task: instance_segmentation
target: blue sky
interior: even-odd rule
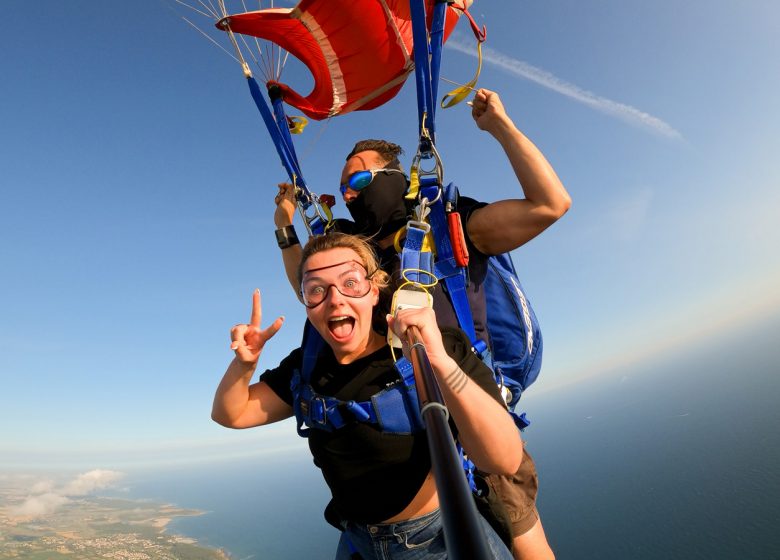
[[[247,91],[238,65],[180,19],[187,14],[210,33],[209,23],[171,1],[135,2],[4,2],[6,18],[0,62],[0,256],[3,267],[0,279],[0,469],[39,466],[107,468],[224,458],[300,445],[287,425],[249,433],[224,430],[209,420],[212,393],[229,359],[228,327],[247,319],[252,289],[261,287],[267,321],[284,314],[289,320],[261,359],[261,366],[273,366],[298,342],[303,312],[286,286],[272,231],[273,194],[284,176]],[[780,64],[777,43],[780,8],[775,2],[546,2],[476,1],[472,12],[489,30],[481,86],[499,91],[515,122],[547,155],[574,199],[573,209],[547,232],[515,253],[515,261],[545,331],[545,367],[529,398],[571,384],[777,312],[780,307],[778,111]],[[415,150],[416,108],[411,81],[398,97],[380,109],[313,124],[298,144],[305,176],[314,192],[334,194],[343,158],[356,138],[385,137]],[[489,202],[521,193],[496,142],[473,126],[466,106],[439,113],[439,146],[448,180],[457,181],[463,192]],[[462,24],[446,50],[442,75],[457,82],[470,79],[475,66],[469,33]],[[283,78],[304,93],[311,81],[293,65]]]

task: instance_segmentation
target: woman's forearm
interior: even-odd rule
[[[449,366],[434,367],[446,405],[458,428],[459,440],[471,459],[481,470],[501,474],[513,474],[519,467],[522,457],[522,442],[519,432],[506,409],[486,392],[463,371],[453,359]]]
[[[256,368],[256,364],[249,364],[234,358],[228,367],[215,393],[212,410],[212,419],[223,426],[230,427],[238,427],[241,418],[247,410],[250,400],[250,394],[249,385]]]

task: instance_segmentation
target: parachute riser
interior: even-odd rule
[[[295,195],[299,213],[310,236],[323,234],[329,227],[333,217],[328,206],[321,202],[319,197],[308,189],[302,177],[298,174],[291,177],[295,191]],[[300,165],[298,161],[288,123],[288,118],[284,109],[282,91],[278,85],[269,84],[267,90],[273,109],[274,119],[282,141],[287,147],[295,169],[300,173]]]
[[[294,152],[288,130],[286,137],[274,115],[268,105],[242,54],[230,25],[230,18],[225,18],[219,21],[217,25],[227,32],[235,50],[249,87],[250,93],[259,111],[278,154],[291,182],[297,177],[301,187],[306,189]],[[283,124],[286,128],[286,120]]]
[[[299,211],[309,235],[319,235],[325,233],[332,221],[332,215],[329,207],[321,203],[319,197],[309,190],[302,175],[289,128],[287,115],[284,110],[282,95],[279,87],[274,85],[268,86],[268,92],[273,108],[273,113],[251,72],[230,26],[230,17],[223,17],[216,25],[227,33],[233,46],[249,87],[250,93],[259,111],[282,164],[295,188],[296,201]],[[221,10],[226,14],[224,3],[220,2]]]
[[[285,112],[283,104],[282,91],[277,85],[268,85],[267,90],[273,109],[276,125],[284,142],[289,148],[289,152],[296,170],[299,172],[298,176],[301,186],[304,190],[308,190],[300,175],[300,167],[294,147],[288,124],[288,118]]]
[[[426,24],[426,13],[424,0],[410,0],[410,11],[412,24],[414,47],[415,74],[417,89],[419,128],[421,135],[424,128],[426,114],[429,121],[428,129],[431,140],[435,140],[435,100],[437,96],[441,53],[447,5],[446,0],[438,0],[434,7],[430,36]]]

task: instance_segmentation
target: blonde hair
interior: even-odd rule
[[[359,261],[366,270],[373,284],[383,291],[390,283],[390,276],[380,268],[377,256],[368,240],[361,236],[334,232],[326,235],[311,237],[302,250],[302,257],[297,272],[297,279],[299,286],[303,279],[303,271],[306,261],[315,254],[325,251],[338,248],[350,249],[358,255]]]

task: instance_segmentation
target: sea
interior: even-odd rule
[[[724,330],[672,351],[664,350],[638,364],[615,368],[562,388],[534,396],[532,388],[523,398],[533,425],[523,434],[541,476],[538,506],[547,536],[559,559],[606,560],[780,560],[780,315],[746,327]],[[203,516],[174,519],[168,530],[196,538],[201,543],[223,549],[236,559],[332,559],[339,534],[321,518],[329,494],[305,450],[271,458],[210,464],[194,468],[131,474],[126,481],[135,497],[165,501],[207,512]]]

